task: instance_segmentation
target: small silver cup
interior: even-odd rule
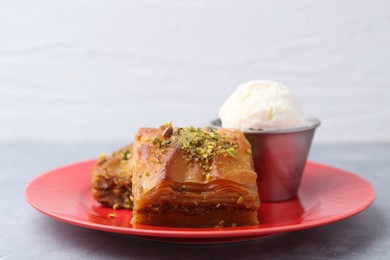
[[[252,155],[254,163],[254,170],[258,175],[257,182],[260,200],[265,201],[281,201],[291,199],[296,196],[299,188],[302,176],[311,145],[315,130],[321,124],[318,119],[312,117],[307,119],[309,124],[307,126],[284,129],[260,130],[254,130],[242,131],[252,146]],[[215,128],[221,128],[221,123],[220,119],[216,119],[211,122],[211,126]]]

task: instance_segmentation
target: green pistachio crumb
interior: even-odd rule
[[[240,196],[237,201],[238,206],[239,205],[244,203],[245,199],[244,200],[243,196]]]
[[[237,152],[236,154],[236,149],[233,147],[231,147],[227,149],[227,153],[228,153],[233,156],[236,156]]]
[[[107,158],[106,154],[100,154],[98,158],[98,163],[103,163],[106,159]]]
[[[174,127],[169,123],[160,126],[160,131],[162,131],[163,140],[157,139],[153,140],[153,143],[158,145],[157,146],[161,149],[162,153],[166,152],[169,147],[173,145],[184,151],[183,159],[187,161],[188,164],[197,163],[206,173],[212,170],[212,162],[216,155],[221,154],[227,154],[232,156],[236,156],[236,150],[238,147],[238,143],[234,141],[231,137],[225,134],[220,134],[211,128],[207,129],[203,129],[192,127],[180,128]]]
[[[162,146],[161,145],[161,139],[160,139],[157,137],[155,137],[152,142],[154,146],[155,145],[158,147]]]

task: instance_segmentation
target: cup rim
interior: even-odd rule
[[[279,133],[285,133],[300,132],[304,131],[313,130],[320,126],[321,122],[318,118],[314,117],[307,117],[306,119],[309,123],[308,125],[296,127],[288,128],[277,128],[267,129],[251,130],[247,130],[241,131],[245,134],[258,134]],[[210,122],[210,126],[217,129],[222,128],[220,118],[216,118]]]

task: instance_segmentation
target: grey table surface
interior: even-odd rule
[[[177,259],[181,258],[190,259],[252,259],[256,258],[293,259],[390,259],[390,230],[389,226],[390,212],[390,145],[366,144],[322,145],[314,144],[310,156],[310,160],[330,165],[353,172],[370,181],[376,188],[377,196],[373,205],[362,213],[342,221],[319,227],[298,231],[284,233],[252,241],[217,245],[195,245],[154,242],[121,235],[78,227],[55,220],[33,209],[25,200],[24,189],[31,180],[43,173],[54,168],[78,161],[93,158],[102,152],[109,152],[121,146],[123,143],[46,143],[0,142],[0,178],[1,182],[0,197],[1,228],[0,237],[0,259],[79,259],[83,258],[96,259]]]

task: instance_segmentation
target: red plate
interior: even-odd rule
[[[34,180],[27,186],[25,194],[28,201],[33,207],[45,214],[59,220],[72,224],[88,228],[112,232],[132,235],[149,239],[174,242],[205,243],[217,243],[243,241],[259,238],[267,235],[290,231],[306,229],[335,222],[352,216],[368,208],[375,198],[375,190],[369,182],[360,177],[346,171],[315,163],[309,162],[306,166],[298,197],[289,201],[273,203],[262,203],[258,214],[261,224],[253,226],[228,228],[175,228],[154,226],[136,225],[130,224],[132,216],[132,210],[115,210],[102,206],[91,197],[91,171],[96,161],[92,160],[63,167],[44,174]]]

